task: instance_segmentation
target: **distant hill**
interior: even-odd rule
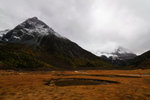
[[[143,55],[138,56],[134,59],[130,61],[131,64],[133,68],[144,68],[145,69],[150,68],[150,51],[148,51],[142,54]]]
[[[115,65],[123,66],[127,66],[130,65],[129,60],[133,59],[138,56],[132,52],[131,51],[127,49],[122,47],[117,47],[119,48],[115,49],[115,51],[110,53],[104,52],[100,53],[102,54],[101,57],[102,59],[111,63]]]
[[[98,51],[94,53],[97,55],[102,56],[106,56],[106,57],[111,59],[114,60],[126,60],[135,58],[137,55],[129,50],[123,47],[120,46],[112,52],[102,52]]]
[[[75,43],[68,39],[64,37],[63,37],[43,22],[36,17],[34,17],[28,19],[14,28],[6,33],[2,38],[2,42],[0,44],[0,68],[13,69],[20,69],[33,70],[40,69],[38,70],[45,69],[70,69],[82,67],[83,68],[89,67],[110,68],[112,67],[112,65],[104,61],[99,57],[96,56],[90,52],[85,50]]]
[[[108,62],[109,62],[114,65],[118,66],[117,70],[118,69],[142,69],[140,68],[145,69],[149,69],[150,67],[150,51],[148,51],[138,56],[131,52],[126,52],[125,48],[124,50],[122,49],[116,49],[116,52],[112,53],[111,52],[112,56],[108,57],[104,55],[101,56],[102,59]]]

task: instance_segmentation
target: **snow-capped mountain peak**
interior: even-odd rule
[[[119,46],[113,53],[124,54],[129,53],[133,53],[131,51],[123,47]]]
[[[137,56],[135,55],[137,54],[135,54],[129,50],[123,47],[120,46],[112,52],[102,52],[98,51],[97,50],[96,55],[102,56],[106,56],[108,58],[112,58],[113,60],[117,59],[122,60],[131,59]]]
[[[119,46],[114,52],[111,53],[116,56],[117,56],[117,59],[123,60],[132,59],[137,56],[135,55],[137,54],[135,54],[129,50],[123,47]]]
[[[23,28],[25,32],[26,30],[27,32],[32,34],[33,33],[37,33],[37,35],[43,35],[56,34],[56,32],[46,24],[40,20],[36,17],[31,18],[27,19],[27,20],[16,27],[17,28]]]
[[[37,18],[38,17],[32,17],[34,18],[30,18],[25,21],[17,26],[12,30],[10,31],[4,36],[3,37],[2,39],[5,41],[15,43],[20,43],[35,44],[39,44],[40,41],[42,37],[49,35],[54,35],[58,37],[62,37],[57,33],[55,31],[42,21]]]

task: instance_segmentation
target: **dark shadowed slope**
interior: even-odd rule
[[[136,58],[131,61],[131,63],[133,66],[133,68],[150,68],[150,51],[148,51],[146,52],[141,55],[136,57]]]

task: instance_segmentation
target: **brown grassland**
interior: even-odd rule
[[[145,70],[139,70],[141,69],[137,70],[94,70],[66,71],[61,71],[39,72],[25,72],[5,71],[1,70],[0,73],[0,100],[150,100],[150,71],[149,69]],[[71,80],[70,82],[66,83],[64,81],[65,86],[60,86],[55,84],[55,81],[50,81],[51,79],[55,80],[56,79],[68,79],[74,78],[73,79],[81,78],[79,79],[96,79],[112,81],[118,82],[119,83],[90,84],[90,80],[88,85],[88,81],[84,80]],[[132,77],[127,77],[129,76],[134,76]],[[142,73],[142,75],[139,74]]]

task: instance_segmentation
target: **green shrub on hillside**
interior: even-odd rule
[[[10,45],[12,46],[3,45],[5,46],[0,46],[1,47],[0,52],[0,61],[1,61],[7,70],[7,68],[16,69],[35,69],[47,67],[51,67],[51,66],[37,59],[37,58],[33,53],[29,52],[31,50],[24,49],[19,47],[15,45]]]

